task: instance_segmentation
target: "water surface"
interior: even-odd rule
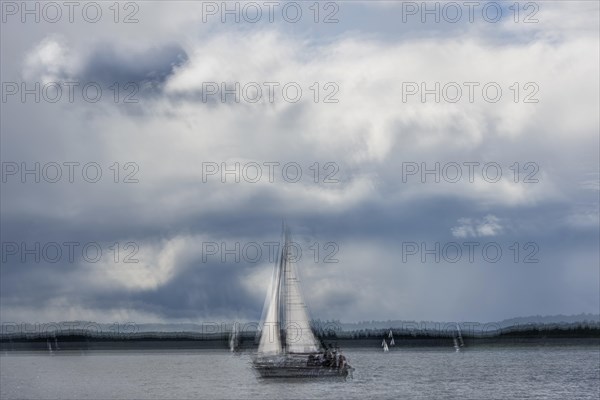
[[[143,352],[125,351],[36,353],[6,353],[0,356],[0,398],[5,399],[23,398],[40,399],[111,399],[124,398],[131,399],[252,398],[280,399],[285,398],[336,398],[359,399],[371,398],[444,399],[598,399],[600,388],[600,349],[595,346],[542,346],[538,347],[488,348],[472,348],[457,354],[451,349],[395,348],[389,353],[367,349],[352,349],[344,352],[356,370],[353,378],[346,381],[266,381],[258,379],[252,370],[250,354],[234,355],[221,351],[157,351]]]

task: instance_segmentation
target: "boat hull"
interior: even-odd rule
[[[337,365],[317,364],[309,359],[310,355],[302,354],[295,354],[293,355],[258,358],[254,360],[253,365],[254,368],[262,378],[332,378],[334,377],[345,378],[352,373],[353,369],[350,365],[345,364],[339,368]]]
[[[340,369],[336,368],[313,366],[275,366],[255,365],[254,369],[259,373],[262,378],[345,378],[349,375],[350,369],[346,367]]]

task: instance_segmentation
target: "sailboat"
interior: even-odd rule
[[[460,352],[462,347],[464,347],[464,342],[458,322],[456,325],[457,332],[457,336],[453,337],[454,347],[456,352]]]
[[[236,351],[239,344],[239,327],[238,323],[234,323],[229,339],[229,347],[231,352],[235,352]]]
[[[385,337],[382,342],[383,351],[386,352],[390,351],[389,350],[388,344],[387,343],[385,339]]]
[[[284,243],[274,268],[270,289],[267,293],[263,315],[258,352],[253,362],[254,369],[264,378],[290,378],[347,377],[353,370],[341,353],[332,349],[323,349],[312,330],[308,314],[308,310],[304,302],[300,286],[300,280],[294,263],[290,261],[290,230],[284,227]]]
[[[47,344],[48,352],[51,354],[55,351],[59,350],[57,339],[58,338],[54,337],[54,350],[53,348],[51,339],[47,339]]]
[[[390,330],[388,336],[391,340],[390,341],[390,346],[394,346],[395,344],[394,338],[393,335],[392,330]]]

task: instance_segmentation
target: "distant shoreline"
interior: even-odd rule
[[[110,335],[99,335],[92,332],[61,332],[57,333],[31,334],[22,333],[0,335],[0,352],[22,351],[49,352],[73,351],[122,350],[167,350],[220,349],[227,350],[229,346],[229,334],[225,332],[202,334],[190,332],[153,332]],[[532,346],[600,346],[600,327],[555,328],[539,328],[513,330],[508,329],[490,334],[476,334],[462,333],[465,347]],[[331,332],[317,335],[323,345],[343,348],[380,348],[382,339],[389,336],[389,330],[379,330]],[[434,347],[452,347],[456,333],[447,331],[405,332],[393,330],[395,348]],[[257,349],[256,334],[246,332],[240,336],[238,350],[243,351],[251,351]]]

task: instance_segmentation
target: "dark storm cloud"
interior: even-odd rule
[[[157,288],[151,289],[127,290],[116,288],[99,291],[92,296],[82,296],[81,300],[84,305],[97,309],[110,310],[116,308],[131,308],[157,315],[163,318],[200,319],[207,317],[233,319],[240,316],[256,319],[260,318],[260,314],[264,298],[257,298],[247,291],[246,287],[242,284],[243,277],[251,268],[257,268],[256,264],[230,263],[216,263],[204,262],[199,258],[191,261],[189,265],[181,266],[178,273],[171,279]]]
[[[139,84],[142,89],[157,90],[173,72],[175,68],[185,63],[189,57],[183,48],[175,44],[157,46],[143,50],[135,49],[128,50],[120,47],[115,43],[104,42],[96,45],[85,61],[79,78],[83,81],[98,82],[108,86],[116,82],[123,85],[131,82]]]
[[[118,285],[97,287],[85,282],[91,276],[101,276],[104,266],[85,263],[66,263],[52,264],[43,262],[39,264],[31,262],[24,264],[17,262],[2,263],[3,277],[1,284],[4,307],[21,307],[29,305],[50,305],[63,296],[74,306],[88,307],[105,312],[109,315],[114,309],[134,309],[140,312],[147,312],[165,319],[174,318],[200,319],[209,317],[230,319],[242,316],[251,319],[259,319],[264,298],[249,293],[242,279],[251,269],[260,267],[256,264],[238,263],[204,262],[199,258],[191,261],[189,265],[179,265],[177,272],[172,278],[157,288],[145,289],[126,289]],[[129,269],[132,265],[122,264],[118,268]]]

